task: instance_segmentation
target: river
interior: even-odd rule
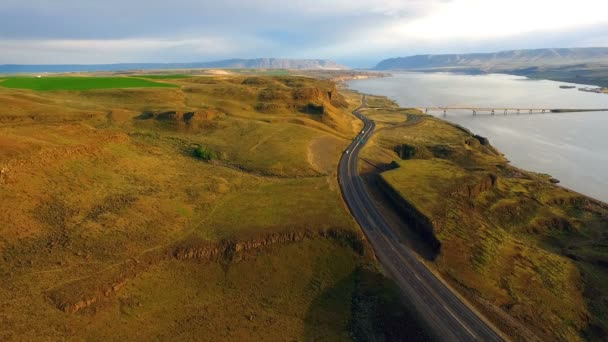
[[[472,111],[448,111],[445,116],[440,111],[432,114],[463,126],[478,134],[488,137],[491,143],[507,156],[513,165],[527,170],[549,174],[561,181],[560,185],[608,203],[608,112],[561,113],[531,114],[525,113],[504,115],[500,111],[493,116],[486,114],[472,115]],[[350,88],[365,93],[386,96],[396,101],[400,106],[420,108],[437,106],[456,107],[567,108],[608,108],[608,94],[599,94],[558,88],[566,83],[544,80],[533,80],[523,77],[501,74],[479,75],[467,75],[447,73],[409,73],[393,73],[393,77],[353,80],[348,82]]]

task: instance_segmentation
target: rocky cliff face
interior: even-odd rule
[[[476,182],[472,184],[468,184],[464,186],[464,192],[470,200],[478,196],[482,193],[486,191],[490,190],[496,187],[498,183],[498,176],[494,174],[488,174],[480,179]]]
[[[128,260],[109,269],[101,274],[74,281],[48,291],[46,295],[49,301],[58,309],[67,313],[74,313],[92,306],[115,294],[132,279],[144,272],[151,266],[171,259],[182,260],[193,260],[213,262],[232,263],[237,262],[246,257],[250,252],[274,245],[279,245],[314,239],[328,239],[338,244],[351,248],[356,252],[363,255],[369,250],[362,236],[359,232],[340,229],[289,231],[270,234],[246,240],[225,240],[215,243],[195,237],[191,237],[176,243],[163,250],[153,250],[140,256],[136,259]]]
[[[218,112],[211,110],[200,110],[196,111],[191,111],[189,112],[179,111],[145,112],[136,118],[142,120],[148,120],[152,119],[160,121],[176,123],[191,124],[207,120],[211,120],[222,114]]]
[[[403,216],[414,231],[425,240],[432,249],[435,255],[439,254],[441,247],[441,243],[435,234],[434,227],[434,222],[428,217],[422,213],[414,206],[406,200],[382,177],[377,177],[377,183],[379,188],[391,201],[393,205],[397,208],[399,213]]]

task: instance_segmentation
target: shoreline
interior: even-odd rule
[[[517,73],[517,70],[494,70],[486,71],[474,68],[461,68],[463,69],[455,68],[435,68],[431,69],[407,69],[381,70],[388,73],[393,72],[429,73],[450,73],[458,75],[464,75],[475,76],[496,74],[514,76],[524,77],[530,80],[544,80],[574,84],[586,87],[595,87],[602,90],[596,93],[608,94],[608,80],[606,81],[587,79],[583,82],[570,78],[548,77],[536,76],[532,74]]]
[[[599,198],[574,189],[570,187],[560,184],[555,185],[574,194],[577,194],[595,202],[600,203],[604,206],[608,207],[608,200],[602,199]],[[549,170],[535,171],[531,171],[512,162],[508,155],[494,147],[500,153],[507,158],[511,166],[524,171],[537,174],[548,175],[553,177],[553,173]],[[474,131],[457,123],[445,119],[439,116],[430,115],[449,124],[472,133]],[[444,71],[431,71],[427,72],[420,72],[421,73],[449,73],[459,75],[468,75],[475,76],[472,74],[460,72]],[[363,94],[379,97],[384,97],[396,103],[401,108],[410,108],[400,106],[394,98],[379,94],[373,94],[360,92]],[[415,71],[411,70],[407,71],[398,70],[397,72],[404,72],[417,73],[420,71]],[[345,86],[352,91],[358,91],[351,88],[347,82],[344,82]],[[488,137],[492,142],[496,136],[488,136]],[[500,73],[500,75],[519,76],[521,75],[504,74]],[[522,76],[530,80],[536,80],[525,76]],[[486,74],[477,74],[480,75],[490,75],[491,73]],[[558,178],[561,184],[561,177]],[[392,73],[389,77],[393,77]],[[608,95],[608,93],[604,94]]]
[[[339,75],[329,79],[332,81],[341,84],[346,85],[348,88],[347,82],[353,80],[357,80],[370,79],[379,78],[392,77],[393,74],[380,72],[360,71],[354,70],[350,72],[344,72],[348,75]]]
[[[608,210],[608,203],[596,198],[586,194],[584,194],[573,189],[564,186],[560,184],[559,179],[558,182],[553,184],[558,187],[570,193],[578,195],[584,197],[594,203]],[[539,175],[543,175],[551,177],[555,180],[551,174],[539,172],[531,171],[517,166],[513,164],[506,154],[493,145],[491,143],[491,137],[485,137],[490,141],[490,145],[500,154],[506,158],[509,166],[522,172],[531,173]],[[469,129],[459,124],[451,122],[440,117],[436,117],[431,115],[431,116],[456,128],[464,131],[472,135],[476,135],[476,133]]]
[[[603,259],[588,251],[607,222],[608,204],[586,195],[553,183],[550,176],[516,167],[485,138],[474,134],[472,130],[441,118],[402,108],[389,97],[354,91],[379,104],[366,114],[370,120],[376,120],[380,128],[360,155],[366,161],[362,169],[371,184],[385,184],[380,202],[408,223],[407,227],[395,224],[394,228],[420,253],[420,244],[433,247],[438,240],[440,248],[431,250],[431,255],[420,254],[445,281],[504,332],[515,339],[534,340],[530,336],[549,341],[559,336],[572,338],[586,334],[590,326],[571,324],[567,315],[559,315],[552,321],[545,318],[557,306],[564,312],[577,312],[597,318],[602,309],[590,305],[594,300],[579,289],[601,289],[600,284],[579,282],[594,272],[604,272],[595,265]],[[564,285],[559,292],[581,303],[548,304],[541,299],[556,295],[541,280],[549,274]],[[486,271],[493,270],[496,261],[505,259],[524,261],[517,266],[526,272],[512,272],[507,268],[500,268],[490,276]],[[406,125],[401,123],[403,114],[420,116],[426,124]],[[537,280],[530,283],[530,290],[513,285],[525,280],[528,273],[535,275]],[[541,241],[553,237],[553,248],[543,248]],[[556,263],[562,265],[563,273],[553,273]],[[528,314],[523,315],[512,307],[523,307]],[[495,305],[498,298],[509,305]],[[584,215],[572,214],[572,210],[580,210]],[[554,235],[557,231],[572,235]],[[512,285],[505,289],[504,283]],[[450,273],[457,268],[459,273]]]

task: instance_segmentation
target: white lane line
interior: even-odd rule
[[[477,339],[477,336],[460,320],[446,305],[442,304],[442,305],[447,312],[468,332],[474,339]]]
[[[428,289],[429,294],[434,298],[437,303],[441,304],[456,321],[475,339],[477,339],[477,336],[444,304],[445,303],[444,299],[429,286],[426,282],[419,278],[415,270],[415,269],[393,244],[391,240],[384,234],[380,234],[385,243],[393,252],[397,257],[397,259],[401,260],[410,271],[410,273],[414,275],[423,286]]]

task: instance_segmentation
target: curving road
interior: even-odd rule
[[[366,107],[366,99],[364,95],[362,105],[352,113],[363,122],[365,126],[345,151],[340,161],[338,171],[339,180],[343,196],[353,215],[362,228],[373,248],[378,259],[396,282],[404,294],[441,340],[452,341],[504,341],[501,337],[481,319],[466,305],[414,255],[412,251],[401,243],[396,235],[384,219],[367,192],[362,179],[358,174],[358,156],[361,149],[374,131],[375,123],[361,114],[360,110]]]

